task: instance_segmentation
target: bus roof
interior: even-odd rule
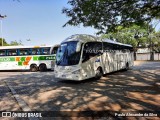
[[[85,42],[98,41],[102,41],[100,39],[94,36],[85,34],[76,34],[74,35],[73,35],[67,38],[63,41],[62,42],[62,43],[72,41],[80,41],[84,43]]]
[[[125,44],[118,42],[108,39],[104,39],[101,41],[114,44],[121,45],[125,46],[132,47],[132,45],[126,44]]]
[[[51,45],[47,45],[45,46],[0,46],[0,49],[16,49],[19,48],[17,49],[24,48],[35,48],[48,47],[53,47]]]
[[[63,41],[62,42],[62,43],[72,41],[80,41],[84,43],[87,42],[97,41],[98,42],[105,42],[115,44],[121,45],[125,46],[132,47],[132,45],[126,44],[125,44],[118,42],[108,39],[101,39],[97,37],[91,35],[83,34],[77,34],[73,35],[67,38]]]

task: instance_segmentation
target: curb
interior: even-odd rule
[[[19,105],[23,112],[30,111],[32,111],[24,100],[20,98],[20,97],[12,87],[9,83],[5,82],[8,87],[13,95],[15,99]],[[38,118],[28,117],[29,120],[40,120]]]

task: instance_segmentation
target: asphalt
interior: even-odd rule
[[[40,72],[16,71],[6,71],[0,72],[0,111],[49,111],[57,112],[61,111],[66,114],[75,114],[67,119],[114,119],[117,114],[119,119],[123,119],[123,114],[136,112],[135,113],[141,112],[152,113],[148,116],[144,116],[140,118],[145,119],[160,119],[155,115],[159,115],[160,105],[160,62],[158,61],[155,62],[151,61],[136,61],[135,66],[131,69],[127,71],[120,71],[108,74],[107,74],[99,80],[91,79],[80,82],[68,81],[55,79],[53,71],[44,72]],[[89,114],[94,114],[94,111],[103,111],[102,116],[93,116],[89,115],[85,118],[81,111],[93,111]],[[64,117],[54,115],[54,119],[64,119]],[[136,119],[139,117],[135,116],[131,119]],[[130,116],[125,117],[125,119],[130,119]],[[37,118],[40,119],[49,119],[47,118]]]

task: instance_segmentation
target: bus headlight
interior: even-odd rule
[[[81,70],[79,69],[77,70],[72,72],[72,74],[80,74],[81,72]]]

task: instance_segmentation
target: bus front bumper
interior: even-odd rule
[[[55,78],[61,79],[64,80],[69,80],[80,81],[86,79],[84,78],[83,77],[81,74],[71,74],[73,73],[69,74],[70,73],[65,74],[64,72],[59,73],[61,72],[55,72],[54,74]]]
[[[61,79],[64,80],[72,80],[79,81],[83,80],[80,75],[76,75],[62,74],[55,74],[55,78]]]

